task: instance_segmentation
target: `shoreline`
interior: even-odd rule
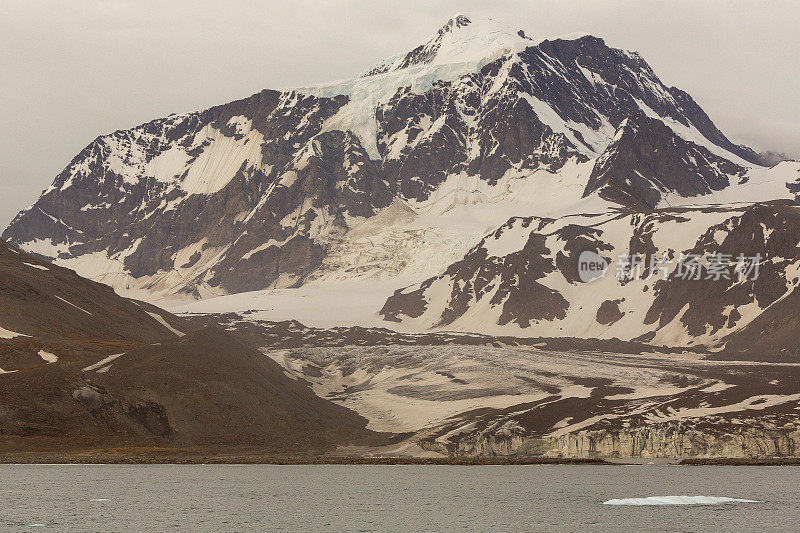
[[[614,465],[602,459],[541,458],[460,458],[390,457],[360,457],[326,456],[316,457],[209,454],[187,455],[123,455],[119,456],[98,454],[73,455],[69,454],[33,454],[29,455],[0,455],[0,465],[14,464],[19,465],[91,464],[186,465],[218,464],[225,465],[368,465],[382,466],[405,465],[457,466],[524,465]]]
[[[692,458],[682,459],[678,464],[684,466],[800,466],[800,457],[787,457],[785,458]]]
[[[8,453],[0,455],[0,465],[96,465],[100,464],[135,465],[200,465],[204,464],[239,465],[368,465],[382,466],[405,465],[458,466],[506,466],[553,465],[636,466],[800,466],[800,457],[774,458],[631,458],[594,458],[522,457],[477,457],[473,458],[421,457],[340,456],[332,455],[274,455],[253,453],[173,452],[152,450],[140,453],[117,453],[105,451]]]

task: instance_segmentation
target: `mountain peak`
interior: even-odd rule
[[[666,205],[734,198],[794,199],[800,178],[788,168],[780,172],[774,188],[762,187],[766,178],[731,151],[736,149],[688,94],[665,86],[641,58],[583,35],[531,40],[493,20],[462,15],[453,17],[418,47],[387,61],[369,75],[285,92],[267,91],[203,111],[152,121],[139,127],[104,136],[87,146],[59,175],[32,208],[20,214],[3,234],[17,245],[130,291],[197,296],[286,287],[323,279],[350,279],[358,273],[421,276],[435,263],[396,253],[388,232],[376,256],[364,250],[355,227],[373,228],[385,222],[364,222],[376,216],[396,220],[383,211],[396,201],[427,217],[456,206],[498,203],[496,225],[508,219],[505,208],[546,216],[605,211],[610,205],[647,211]],[[487,226],[483,217],[470,214],[468,230],[454,217],[440,223],[423,245],[436,257],[460,253],[443,235],[461,235],[453,245],[467,247]],[[416,230],[408,229],[410,242],[417,244]]]
[[[464,27],[468,26],[472,22],[468,16],[462,14],[458,14],[452,18],[447,21],[439,30],[439,36],[444,34],[458,29]]]
[[[459,14],[450,19],[429,39],[407,53],[389,59],[367,73],[367,76],[405,69],[418,66],[431,65],[463,64],[468,63],[482,64],[508,53],[521,50],[534,43],[520,30],[513,29],[488,18],[477,18]]]

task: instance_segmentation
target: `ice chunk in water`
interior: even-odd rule
[[[707,496],[689,496],[684,495],[680,496],[656,496],[641,498],[612,499],[602,502],[606,505],[650,506],[657,505],[710,505],[734,503],[760,503],[755,500],[741,499],[725,497]]]

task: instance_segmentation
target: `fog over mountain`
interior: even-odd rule
[[[797,98],[800,81],[800,60],[795,53],[799,7],[796,2],[706,2],[562,1],[504,2],[483,7],[480,2],[409,2],[401,9],[391,2],[297,2],[290,4],[246,1],[227,6],[214,2],[89,2],[90,6],[48,1],[7,0],[0,9],[0,43],[4,52],[0,77],[2,114],[11,125],[0,134],[0,226],[5,226],[18,211],[31,203],[75,154],[94,137],[172,113],[200,109],[269,87],[285,88],[352,76],[366,66],[416,44],[450,15],[462,11],[503,20],[543,37],[581,31],[603,36],[610,45],[640,51],[667,84],[687,89],[734,143],[800,155],[800,103]]]

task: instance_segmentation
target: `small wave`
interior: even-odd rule
[[[105,502],[109,501],[108,499],[104,498],[96,498],[89,500],[92,502]]]
[[[684,496],[656,496],[641,498],[612,499],[604,502],[604,505],[633,506],[681,505],[710,505],[736,503],[760,503],[755,500],[710,496]]]

